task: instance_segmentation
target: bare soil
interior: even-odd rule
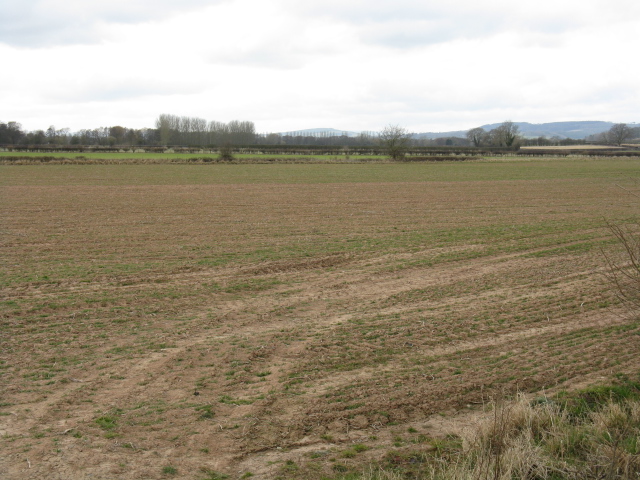
[[[640,325],[622,311],[602,274],[605,266],[600,249],[610,245],[602,217],[625,218],[631,211],[615,187],[580,180],[289,185],[262,184],[153,186],[5,186],[3,196],[0,374],[0,477],[10,479],[92,479],[215,478],[216,472],[235,478],[295,477],[302,471],[323,474],[352,469],[395,452],[433,448],[430,441],[469,424],[487,401],[522,391],[538,394],[609,379],[617,373],[637,372]],[[352,455],[353,445],[365,445]]]

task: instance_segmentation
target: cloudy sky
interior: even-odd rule
[[[0,121],[19,121],[26,130],[45,129],[50,125],[74,130],[104,126],[151,127],[161,112],[227,122],[234,119],[254,121],[258,132],[273,132],[316,127],[330,127],[346,130],[379,130],[387,124],[400,124],[415,132],[464,129],[505,120],[540,122],[572,120],[601,120],[617,122],[640,122],[640,1],[632,0],[365,0],[0,0]]]

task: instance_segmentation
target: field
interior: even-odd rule
[[[93,162],[108,163],[131,163],[135,164],[148,163],[163,163],[212,162],[217,160],[219,156],[218,151],[203,150],[202,153],[192,153],[132,152],[45,152],[32,151],[20,152],[0,152],[0,165],[4,162],[18,163],[30,163],[34,161],[41,163],[43,158],[53,161],[71,163],[89,163]],[[347,155],[315,155],[285,154],[279,153],[276,158],[280,161],[293,160],[303,158],[308,161],[321,161],[344,160]],[[250,160],[254,162],[261,160],[274,160],[274,154],[257,154],[235,153],[234,158],[238,160]],[[384,160],[384,156],[369,155],[365,157],[369,161],[373,159]]]
[[[640,158],[502,159],[438,164],[177,165],[1,165],[0,362],[0,477],[13,479],[214,478],[333,478],[392,455],[432,448],[448,434],[471,422],[486,401],[525,392],[555,391],[606,381],[620,374],[639,373],[640,322],[623,309],[603,274],[607,270],[602,251],[619,254],[605,222],[624,223],[637,219]]]
[[[530,149],[539,150],[573,150],[577,149],[584,150],[609,150],[613,147],[609,145],[591,145],[590,144],[577,146],[573,145],[569,145],[561,146],[563,145],[549,146],[524,146],[520,149],[526,150]]]

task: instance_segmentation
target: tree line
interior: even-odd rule
[[[519,128],[513,121],[505,121],[498,127],[488,132],[479,127],[469,130],[466,134],[467,145],[472,145],[476,147],[518,148],[521,137],[519,134]],[[408,132],[405,128],[398,125],[387,125],[380,133],[378,139],[381,145],[386,151],[389,157],[395,160],[400,160],[405,157],[406,152],[410,147],[417,146],[412,134]],[[453,145],[453,139],[447,139],[445,146]],[[455,146],[466,146],[458,144]]]
[[[105,146],[185,146],[189,147],[204,146],[286,145],[363,147],[384,145],[388,140],[381,138],[389,134],[388,127],[377,133],[367,132],[356,136],[328,134],[324,132],[303,135],[270,133],[266,134],[256,133],[254,122],[235,120],[226,123],[194,117],[160,114],[155,122],[155,128],[134,129],[121,126],[102,127],[71,132],[69,128],[58,129],[52,125],[46,130],[24,131],[18,121],[0,122],[0,145]],[[608,131],[579,140],[555,137],[524,138],[520,133],[518,125],[511,121],[506,121],[496,128],[488,131],[480,127],[473,128],[466,132],[465,138],[445,137],[432,139],[420,138],[401,127],[395,126],[401,130],[402,141],[403,147],[436,147],[445,146],[464,147],[517,148],[523,146],[579,145],[591,142],[620,145],[630,139],[640,138],[640,127],[630,127],[626,124],[616,124]]]
[[[466,133],[466,138],[476,147],[484,146],[507,147],[513,147],[517,146],[521,137],[519,134],[519,127],[513,121],[505,121],[498,127],[487,132],[483,128],[479,127],[471,129]]]
[[[157,145],[157,132],[153,129],[132,129],[119,126],[90,129],[83,129],[72,133],[69,128],[58,129],[54,126],[50,126],[47,130],[24,131],[18,122],[10,122],[6,123],[0,122],[0,144],[9,145],[27,145],[42,146],[46,145],[59,146],[88,145],[92,146],[97,145],[105,146],[124,145],[136,146]]]
[[[167,146],[171,145],[192,146],[250,145],[256,143],[256,136],[254,122],[234,120],[227,123],[215,121],[207,121],[201,118],[162,114],[156,119],[155,128],[134,129],[121,126],[101,127],[93,129],[83,129],[72,133],[69,128],[58,129],[52,125],[46,130],[24,131],[20,123],[14,121],[6,123],[0,121],[0,144],[11,145],[44,145],[67,146],[79,145],[96,146]]]
[[[496,128],[486,132],[482,127],[473,128],[466,132],[466,138],[474,147],[502,147],[537,146],[579,145],[589,143],[600,143],[619,146],[630,139],[636,139],[640,138],[640,127],[629,127],[627,124],[621,123],[613,125],[608,131],[595,135],[588,136],[583,140],[555,137],[549,138],[545,137],[531,138],[525,138],[519,134],[519,127],[511,121],[507,121]]]
[[[256,139],[255,126],[253,122],[233,120],[227,123],[215,121],[208,121],[201,118],[163,114],[158,117],[155,124],[159,143],[163,145],[183,145],[187,146],[204,145],[247,145],[254,144]]]
[[[603,132],[599,134],[589,136],[586,140],[593,142],[617,145],[619,146],[623,143],[631,139],[636,139],[640,138],[640,127],[630,127],[624,123],[620,123],[612,126],[607,132]]]

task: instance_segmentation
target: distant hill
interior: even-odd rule
[[[613,124],[612,122],[596,121],[568,121],[566,122],[555,122],[538,124],[534,124],[526,122],[514,122],[519,128],[520,134],[526,137],[534,138],[542,136],[550,138],[556,136],[562,138],[583,139],[590,135],[601,133],[610,129]],[[419,133],[415,135],[418,138],[430,138],[428,139],[447,137],[465,137],[466,130],[463,131],[433,132]],[[481,125],[480,127],[488,131],[500,126],[500,123]]]
[[[565,122],[555,122],[536,124],[525,122],[514,122],[519,128],[520,135],[530,138],[535,138],[543,136],[548,138],[555,137],[575,139],[583,139],[590,135],[601,133],[609,130],[614,123],[602,121],[567,121]],[[327,136],[340,136],[345,135],[349,137],[357,137],[362,132],[339,130],[331,128],[313,128],[286,132],[281,132],[280,135],[305,136],[314,136],[318,137]],[[464,138],[467,130],[461,130],[457,131],[413,133],[414,138],[422,138],[431,139],[447,137],[457,137]],[[480,126],[485,130],[489,131],[499,126],[502,123],[494,123]],[[378,132],[363,132],[374,135]],[[635,127],[638,124],[628,124]]]
[[[521,134],[527,137],[536,137],[545,136],[547,137],[558,136],[562,138],[583,139],[587,136],[604,132],[608,130],[615,124],[611,122],[595,121],[577,121],[573,122],[555,122],[539,124],[534,124],[523,122],[518,124]],[[486,127],[495,128],[500,124],[496,124]]]

